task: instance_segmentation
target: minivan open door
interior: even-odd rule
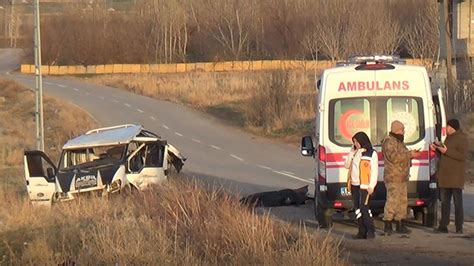
[[[27,189],[30,199],[34,205],[44,205],[49,206],[52,202],[53,196],[56,191],[56,186],[55,182],[57,169],[47,155],[41,151],[36,150],[32,151],[24,151],[24,167]]]
[[[444,139],[445,141],[447,135],[446,130],[446,121],[447,123],[445,109],[444,105],[443,94],[442,90],[439,88],[437,91],[437,95],[433,95],[433,101],[435,109],[435,116],[436,120],[435,123],[435,127],[436,137],[438,141],[444,142]]]

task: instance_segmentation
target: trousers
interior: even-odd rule
[[[371,212],[369,208],[369,204],[370,200],[366,200],[368,196],[368,190],[362,189],[358,186],[351,186],[351,190],[354,207],[355,211],[356,219],[358,220],[359,230],[359,235],[365,236],[369,233],[375,233],[375,228]]]
[[[407,214],[407,209],[408,205],[407,200],[407,182],[395,183],[389,182],[391,183],[385,183],[386,191],[387,189],[386,201],[384,209],[384,214],[383,221],[390,221],[394,220],[396,221],[400,221],[406,218]]]
[[[463,203],[462,188],[440,188],[441,204],[441,212],[440,227],[446,228],[450,222],[450,218],[451,196],[454,200],[455,214],[455,225],[457,230],[462,230],[463,224]]]

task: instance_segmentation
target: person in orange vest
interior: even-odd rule
[[[377,153],[373,148],[369,138],[365,132],[357,132],[352,138],[353,146],[345,161],[345,167],[349,169],[348,176],[348,187],[351,191],[356,218],[358,222],[358,233],[353,237],[356,239],[371,239],[375,238],[375,229],[372,214],[369,208],[369,197],[373,192],[377,183],[378,171],[378,158]]]

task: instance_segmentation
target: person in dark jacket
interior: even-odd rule
[[[441,202],[441,217],[439,226],[434,232],[443,233],[448,233],[447,227],[449,223],[451,197],[454,197],[455,215],[455,219],[456,233],[463,234],[463,201],[462,192],[465,180],[466,161],[468,146],[467,138],[461,130],[460,132],[460,122],[456,119],[452,119],[447,122],[446,132],[448,136],[443,144],[432,144],[431,148],[440,151],[440,159],[438,173],[438,186],[440,190]]]

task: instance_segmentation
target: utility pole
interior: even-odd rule
[[[43,112],[43,93],[42,86],[41,63],[41,48],[40,25],[39,0],[34,0],[34,41],[35,63],[36,88],[35,93],[35,113],[36,131],[36,135],[37,149],[43,151],[44,151],[44,135]]]
[[[447,79],[447,93],[448,97],[452,97],[452,92],[454,88],[454,77],[452,71],[452,36],[451,32],[452,26],[450,22],[449,3],[452,0],[443,0],[444,23],[445,27],[444,37],[445,39],[446,57]],[[452,110],[452,107],[448,107],[451,108]]]

